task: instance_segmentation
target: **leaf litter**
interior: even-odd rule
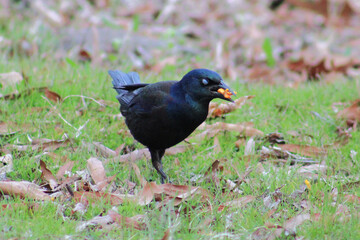
[[[134,69],[159,73],[174,66],[184,54],[193,54],[199,45],[205,59],[215,59],[216,68],[232,79],[242,78],[245,82],[258,81],[271,84],[279,83],[295,88],[298,83],[309,80],[336,81],[339,76],[357,77],[360,53],[353,46],[350,55],[345,48],[356,45],[357,29],[350,20],[358,18],[359,8],[355,7],[354,1],[345,1],[345,11],[332,15],[328,12],[331,1],[322,0],[315,3],[304,1],[287,1],[274,13],[268,13],[266,4],[256,4],[245,2],[239,5],[234,2],[228,3],[230,7],[221,3],[202,4],[201,9],[205,9],[201,14],[191,11],[192,7],[184,14],[178,14],[179,10],[193,5],[186,1],[180,6],[175,1],[163,7],[156,1],[127,8],[118,7],[118,16],[107,16],[116,26],[120,26],[142,35],[128,34],[128,41],[118,51],[132,63]],[[332,146],[319,147],[292,143],[281,136],[271,135],[268,140],[273,146],[262,146],[264,133],[253,126],[245,123],[204,124],[197,135],[190,136],[189,140],[199,142],[206,138],[214,138],[214,152],[222,153],[218,143],[218,135],[227,132],[236,133],[239,139],[238,148],[245,146],[247,159],[262,161],[256,165],[255,173],[266,174],[269,165],[276,171],[277,166],[265,164],[280,163],[290,174],[307,180],[308,187],[302,187],[290,194],[281,193],[281,187],[271,193],[265,192],[262,196],[243,195],[241,184],[251,185],[251,168],[241,175],[233,165],[229,170],[230,161],[215,160],[199,180],[211,185],[211,191],[192,185],[157,184],[145,180],[135,161],[149,157],[147,149],[132,150],[120,155],[115,151],[98,142],[83,143],[90,151],[95,150],[96,157],[89,159],[87,169],[73,172],[74,161],[66,161],[55,176],[40,157],[40,169],[43,181],[49,183],[40,187],[36,182],[0,180],[1,194],[42,201],[55,199],[61,203],[66,199],[74,199],[76,203],[71,211],[85,213],[90,203],[106,202],[112,206],[117,206],[127,201],[143,206],[155,206],[155,211],[172,202],[180,210],[186,201],[198,196],[197,203],[206,211],[212,207],[208,204],[214,197],[214,191],[219,190],[223,193],[232,193],[233,199],[221,204],[218,210],[244,208],[251,203],[257,204],[262,203],[267,209],[268,218],[283,217],[285,222],[276,224],[267,223],[252,233],[252,238],[267,239],[290,235],[298,239],[298,228],[307,221],[317,221],[323,216],[319,213],[308,213],[311,207],[317,210],[307,199],[311,186],[329,174],[332,169],[325,160]],[[99,9],[109,7],[109,1],[97,1],[82,8],[82,14],[76,14],[70,9],[87,2],[74,2],[67,7],[57,9],[55,5],[48,6],[41,0],[30,7],[53,28],[61,28],[70,18],[97,21]],[[69,28],[64,30],[75,40],[81,39],[81,48],[72,52],[82,61],[89,61],[93,64],[103,63],[115,50],[107,51],[110,45],[102,36],[111,41],[113,31],[105,29],[106,34],[94,26],[90,37],[84,33],[72,34]],[[122,216],[114,210],[109,210],[78,226],[79,232],[94,224],[102,228],[132,228],[145,231],[146,227],[136,216],[130,217]],[[169,30],[167,25],[185,25],[179,34],[183,34],[190,43],[188,49],[182,49],[173,57],[164,58],[158,51],[159,45],[170,46],[160,41],[156,43],[147,40]],[[47,139],[35,139],[29,144],[6,144],[1,146],[1,152],[8,153],[29,151],[34,152],[51,152],[63,147],[67,149],[73,140],[68,138],[59,140]],[[138,179],[139,185],[128,180],[121,186],[114,184],[117,180],[115,176],[106,177],[106,166],[110,163],[130,163]],[[346,121],[347,128],[338,128],[338,135],[350,138],[350,132],[355,130],[359,121],[358,100],[355,100],[350,107],[338,112],[337,117]],[[30,95],[35,91],[43,93],[50,102],[58,103],[66,99],[44,86],[0,95],[0,100],[13,100]],[[209,118],[218,118],[242,107],[252,96],[238,98],[234,103],[210,104]],[[21,42],[20,54],[37,55],[36,43],[24,38]],[[8,123],[0,123],[0,138],[16,136],[20,128],[11,128]],[[6,173],[13,171],[11,162],[17,161],[16,157],[10,161],[9,155],[3,155],[0,170]],[[291,216],[277,208],[284,203],[294,204],[296,210]],[[193,145],[178,145],[166,152],[171,155],[184,152]],[[345,204],[338,204],[336,214],[348,219],[349,209]],[[75,130],[78,138],[86,123],[77,128],[63,118],[57,108],[49,102],[54,111]],[[344,192],[345,201],[359,205],[359,196]],[[343,186],[345,192],[360,184],[355,181]],[[10,78],[3,86],[13,85],[24,80]],[[173,230],[167,227],[163,239],[171,239]],[[244,13],[256,13],[256,20],[238,15]],[[227,172],[236,171],[237,179],[227,179]],[[204,220],[205,226],[209,226],[215,221],[211,217]],[[224,22],[231,28],[219,28],[218,24]],[[249,22],[249,27],[243,28],[234,27]],[[284,30],[291,26],[294,30],[293,35]],[[96,53],[100,48],[104,57],[98,58]],[[223,34],[223,39],[215,41],[218,33]],[[134,15],[143,20],[139,26]],[[293,4],[296,8],[288,8],[285,4]],[[326,36],[326,41],[322,40],[317,34]],[[88,40],[94,39],[90,49]],[[84,112],[78,108],[78,112],[81,117]],[[152,63],[151,59],[164,59]],[[69,65],[78,63],[68,60]],[[227,220],[228,227],[234,223]],[[337,30],[332,25],[341,26]],[[231,220],[233,214],[226,217]],[[236,238],[236,234],[227,236]],[[164,56],[168,53],[164,48]]]

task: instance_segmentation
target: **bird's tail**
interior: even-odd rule
[[[112,83],[114,87],[114,88],[118,93],[119,94],[123,93],[124,90],[121,87],[125,85],[129,85],[138,84],[140,83],[140,78],[138,74],[139,73],[133,72],[125,73],[118,70],[109,70],[108,72],[110,76],[111,76],[113,80]]]

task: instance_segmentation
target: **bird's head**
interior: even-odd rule
[[[236,93],[230,89],[230,87],[225,84],[223,80],[219,74],[213,71],[206,69],[194,69],[185,75],[180,82],[186,92],[194,99],[202,100],[206,101],[210,101],[215,98],[218,98],[233,102],[231,98],[232,95],[236,95]]]

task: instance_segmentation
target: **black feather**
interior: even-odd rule
[[[150,84],[146,84],[140,83],[140,79],[138,74],[133,72],[129,73],[124,73],[120,71],[109,71],[110,76],[113,78],[113,84],[118,94],[117,98],[121,105],[120,110],[131,133],[135,139],[147,147],[150,151],[153,165],[160,175],[163,183],[167,177],[162,168],[161,159],[166,149],[182,141],[194,131],[207,117],[209,102],[215,98],[220,98],[231,101],[216,91],[220,88],[228,89],[229,88],[223,81],[220,75],[210,70],[204,69],[196,69],[186,74],[181,81],[167,81]],[[213,83],[203,85],[203,79],[207,79]]]

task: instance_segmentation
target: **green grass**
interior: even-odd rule
[[[144,213],[147,230],[141,231],[129,228],[122,228],[110,230],[89,230],[76,233],[76,226],[81,221],[85,221],[108,211],[112,206],[103,202],[91,205],[83,216],[70,214],[75,202],[58,200],[51,202],[42,202],[32,211],[27,206],[35,201],[14,198],[0,197],[0,205],[10,204],[14,208],[1,210],[0,227],[0,239],[17,238],[26,239],[63,238],[70,236],[75,239],[97,239],[101,238],[136,239],[161,239],[167,229],[171,228],[171,235],[176,239],[206,239],[218,237],[222,232],[239,239],[248,238],[257,228],[262,227],[267,223],[282,225],[288,218],[298,215],[300,211],[294,208],[292,202],[285,202],[279,205],[276,218],[267,218],[268,211],[261,197],[242,208],[230,208],[218,213],[217,209],[227,201],[247,195],[261,196],[266,191],[273,192],[283,184],[282,192],[287,195],[295,191],[306,180],[293,170],[289,172],[288,165],[280,166],[263,162],[265,174],[256,170],[259,163],[259,157],[252,157],[249,162],[244,160],[244,146],[237,149],[234,142],[238,139],[238,133],[228,132],[218,136],[222,150],[219,154],[212,151],[213,139],[206,139],[186,152],[175,156],[166,156],[163,161],[164,167],[174,184],[189,184],[189,179],[198,175],[203,175],[215,159],[220,159],[225,171],[218,176],[235,181],[238,177],[233,167],[242,175],[249,165],[253,170],[248,177],[248,182],[241,184],[239,188],[243,193],[238,195],[216,188],[213,183],[202,182],[199,185],[213,193],[215,197],[208,203],[212,208],[205,208],[198,198],[191,199],[177,207],[170,204],[158,211],[155,207],[155,203],[142,207],[130,202],[126,202],[117,207],[119,213],[129,217]],[[0,145],[17,143],[28,144],[29,137],[33,139],[43,138],[60,139],[65,133],[72,139],[71,148],[60,148],[55,151],[59,158],[44,156],[40,159],[46,162],[49,169],[55,174],[63,163],[60,157],[65,157],[76,162],[72,172],[85,169],[87,159],[98,154],[83,147],[82,142],[101,142],[112,150],[124,143],[131,146],[134,142],[133,138],[128,134],[123,120],[115,120],[112,116],[119,113],[118,106],[107,69],[131,70],[131,66],[108,63],[102,67],[94,67],[87,63],[70,64],[64,60],[55,60],[50,56],[43,58],[36,56],[30,58],[16,55],[0,62],[0,73],[12,71],[23,72],[28,80],[15,87],[20,91],[33,87],[45,86],[64,97],[71,95],[80,95],[113,102],[104,108],[89,100],[84,100],[88,106],[80,116],[75,112],[84,106],[80,98],[72,97],[61,103],[52,103],[66,120],[77,128],[88,121],[80,136],[76,137],[76,131],[59,118],[47,101],[43,99],[43,93],[35,92],[28,96],[24,96],[16,100],[0,101],[0,120],[10,124],[20,132],[7,139],[0,138]],[[307,144],[320,147],[334,144],[337,140],[336,126],[344,126],[343,120],[338,120],[331,107],[334,102],[351,102],[360,96],[360,80],[340,79],[333,84],[325,84],[317,82],[306,83],[295,89],[281,86],[274,86],[226,81],[237,91],[239,96],[248,95],[257,96],[240,109],[227,115],[225,119],[208,120],[208,123],[223,121],[230,123],[252,122],[256,128],[266,133],[281,132],[289,143]],[[297,236],[303,236],[307,239],[359,239],[359,204],[346,202],[341,187],[345,183],[355,181],[360,171],[360,153],[351,161],[350,150],[359,151],[360,131],[354,131],[347,145],[331,149],[327,157],[319,160],[324,160],[329,169],[324,179],[313,182],[308,198],[311,204],[311,214],[321,213],[320,221],[306,222],[297,228]],[[23,152],[12,152],[14,159],[14,171],[7,175],[8,179],[41,182],[41,174],[37,156],[40,152],[29,151]],[[122,185],[127,178],[137,183],[136,189],[140,191],[138,180],[128,164],[109,163],[105,165],[107,176],[116,175],[115,183]],[[178,69],[168,67],[158,76],[140,72],[141,78],[148,82],[153,82],[171,79],[179,79],[189,67],[184,65]],[[159,177],[152,167],[149,160],[143,159],[136,162],[146,180],[159,181]],[[338,204],[344,204],[349,211],[342,220],[336,213]],[[297,131],[312,142],[304,142],[290,135],[288,131]],[[334,187],[340,189],[335,206],[330,194]],[[346,191],[351,194],[360,195],[359,187],[355,186]],[[256,140],[256,149],[270,145],[262,140]],[[14,39],[21,39],[19,30],[14,32]],[[173,164],[175,157],[179,159],[180,166]],[[215,219],[209,224],[203,224],[206,219]],[[44,52],[50,48],[46,45],[39,51]],[[141,144],[135,142],[135,148],[143,148]],[[177,216],[174,212],[179,209],[183,211]],[[7,93],[15,89],[6,89]]]
[[[41,203],[38,209],[31,211],[25,206],[20,206],[13,210],[3,210],[0,225],[4,226],[0,234],[4,238],[18,237],[27,238],[61,237],[68,235],[80,237],[119,237],[140,239],[144,238],[159,239],[170,226],[176,226],[172,234],[177,238],[198,239],[196,227],[207,218],[217,219],[208,228],[209,237],[226,231],[226,215],[233,214],[233,224],[230,229],[231,234],[247,236],[269,221],[264,216],[267,212],[262,201],[255,201],[243,209],[233,209],[219,213],[216,210],[220,205],[233,198],[228,194],[224,194],[212,184],[203,183],[201,186],[215,193],[215,197],[211,203],[213,211],[204,211],[196,199],[183,204],[182,208],[196,206],[189,211],[190,217],[181,214],[177,219],[171,205],[159,211],[150,207],[140,207],[129,202],[118,207],[119,213],[126,216],[146,214],[148,230],[120,229],[107,232],[103,230],[76,233],[75,227],[79,220],[89,220],[112,207],[106,204],[91,206],[86,214],[78,219],[69,218],[65,221],[57,211],[57,203]],[[336,141],[336,126],[341,125],[341,121],[337,120],[331,108],[333,102],[354,100],[359,94],[359,80],[348,80],[330,85],[315,83],[305,84],[296,89],[283,87],[233,83],[234,87],[240,95],[253,95],[257,96],[241,109],[227,115],[225,120],[217,120],[231,123],[254,122],[254,127],[266,133],[277,132],[283,133],[290,143],[299,143],[299,139],[293,139],[287,132],[293,130],[312,136],[310,145],[318,146],[331,145]],[[98,141],[113,149],[124,143],[133,144],[131,136],[117,133],[122,129],[126,129],[123,120],[114,120],[110,115],[118,113],[118,105],[114,104],[99,111],[100,107],[87,99],[88,108],[82,116],[76,116],[75,112],[79,107],[81,102],[79,98],[70,98],[60,104],[54,104],[62,115],[73,125],[77,127],[89,121],[79,138],[75,138],[75,131],[67,125],[55,114],[50,112],[51,106],[41,97],[43,93],[35,93],[16,100],[0,101],[2,112],[1,121],[16,123],[21,131],[10,139],[1,143],[27,143],[27,137],[58,139],[66,132],[73,141],[74,153],[67,148],[60,148],[54,152],[75,161],[74,171],[86,168],[86,159],[97,154],[82,147],[81,141]],[[359,217],[355,214],[359,206],[355,204],[345,203],[353,214],[343,223],[335,216],[336,208],[331,205],[332,200],[327,196],[333,187],[339,187],[352,176],[357,176],[359,170],[359,156],[352,165],[349,154],[351,149],[356,150],[360,139],[360,132],[353,132],[350,142],[343,147],[333,150],[325,160],[332,170],[329,174],[327,182],[319,181],[312,185],[315,196],[309,196],[311,202],[323,215],[323,221],[302,224],[297,234],[310,238],[343,238],[344,231],[348,234],[345,238],[354,238],[360,237],[358,227]],[[10,70],[23,71],[29,78],[28,86],[18,86],[19,90],[27,87],[48,86],[63,97],[78,94],[95,98],[116,102],[115,96],[105,69],[92,67],[86,64],[74,69],[65,63],[38,61],[17,63],[12,60],[7,64],[0,65],[0,71],[5,72]],[[203,174],[215,159],[227,159],[221,163],[229,172],[219,174],[226,179],[235,180],[237,177],[231,166],[235,166],[240,174],[246,170],[246,163],[241,160],[244,153],[244,147],[236,148],[234,143],[238,135],[230,132],[219,135],[222,152],[210,155],[213,139],[207,139],[183,154],[164,157],[164,167],[175,184],[183,184],[196,175]],[[294,174],[289,174],[286,167],[273,169],[270,163],[264,166],[268,174],[260,174],[254,170],[249,176],[250,183],[240,185],[243,196],[250,195],[260,196],[266,190],[272,191],[283,185],[282,192],[290,195],[305,179]],[[29,151],[24,153],[14,153],[14,171],[7,176],[11,179],[41,182],[38,161],[33,157],[39,153]],[[108,176],[116,174],[116,182],[120,183],[129,178],[129,166],[125,164],[105,164]],[[158,176],[153,169],[149,160],[142,159],[137,163],[145,179],[158,181]],[[296,215],[297,211],[292,210],[290,203],[281,206],[277,211],[287,211],[283,218],[270,220],[274,224],[281,224],[289,217]],[[49,169],[55,173],[62,161],[44,157]],[[2,199],[0,204],[23,204],[23,201],[16,199]],[[255,169],[259,159],[255,158],[249,162]],[[327,119],[328,123],[312,114],[312,111]],[[179,158],[180,166],[172,164],[175,158]],[[134,173],[130,170],[130,176],[133,181],[137,181]],[[355,188],[348,191],[359,195],[359,189]],[[266,144],[261,141],[256,143],[257,149]],[[41,108],[38,112],[30,113],[33,107]],[[341,203],[342,196],[340,191],[337,201]],[[320,200],[320,192],[325,194],[324,200]],[[173,72],[173,78],[178,78],[177,74]],[[158,81],[154,77],[149,82]],[[143,147],[137,143],[136,148]]]

